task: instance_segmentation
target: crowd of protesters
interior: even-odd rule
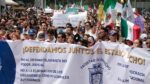
[[[149,22],[146,21],[145,24],[145,31],[143,32],[141,32],[141,34],[140,38],[134,41],[132,41],[125,39],[121,38],[120,33],[120,28],[117,27],[113,29],[109,26],[103,27],[103,24],[100,24],[97,19],[97,15],[91,12],[88,12],[87,20],[86,20],[83,25],[83,22],[79,22],[78,26],[76,27],[71,27],[73,26],[69,23],[66,24],[66,27],[59,27],[57,28],[52,25],[52,21],[50,16],[46,14],[43,13],[45,12],[40,12],[40,14],[37,14],[37,12],[33,10],[29,10],[31,11],[10,12],[6,12],[2,14],[1,13],[0,22],[0,40],[14,40],[12,41],[19,40],[30,40],[43,41],[51,43],[66,43],[84,45],[82,46],[90,47],[94,45],[97,41],[104,41],[117,42],[124,43],[130,46],[136,47],[143,48],[150,50],[150,37],[149,35],[150,31],[150,27]]]

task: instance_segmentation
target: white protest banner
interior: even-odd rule
[[[66,25],[66,23],[71,23],[73,27],[79,26],[78,25],[81,20],[82,21],[84,22],[87,18],[87,12],[80,12],[77,14],[63,14],[63,11],[54,11],[54,14],[52,18],[53,22],[53,26],[58,27],[65,27]]]
[[[87,12],[79,12],[79,14],[69,15],[68,18],[69,16],[69,21],[72,25],[74,27],[78,26],[78,25],[80,21],[84,22],[87,18]]]
[[[55,14],[52,18],[53,22],[53,26],[58,27],[65,27],[67,25],[65,24],[69,22],[68,15],[59,13],[57,14]]]
[[[1,65],[0,74],[0,84],[149,84],[150,80],[150,53],[144,50],[136,48],[131,48],[123,44],[106,42],[102,42],[98,43],[91,48],[88,48],[77,45],[64,43],[65,44],[52,44],[45,42],[29,41],[25,41],[7,42],[1,41],[0,44],[0,67]]]
[[[63,10],[54,10],[53,16],[60,14],[63,14]]]
[[[53,13],[53,9],[52,9],[48,7],[49,8],[45,8],[44,11],[44,13]]]

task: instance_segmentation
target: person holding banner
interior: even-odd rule
[[[74,35],[70,35],[69,37],[68,35],[67,42],[67,43],[74,44],[75,43],[74,39]]]
[[[28,33],[29,39],[30,40],[35,40],[36,38],[36,30],[34,29],[29,29]]]
[[[96,42],[93,36],[89,36],[88,41],[88,47],[92,47],[95,43]]]
[[[48,29],[47,34],[48,35],[48,39],[44,40],[47,42],[54,43],[56,42],[56,38],[55,37],[56,31],[53,29]]]
[[[113,30],[112,29],[109,33],[109,38],[110,40],[108,41],[113,42],[117,42],[117,31]]]
[[[146,41],[147,48],[148,48],[150,52],[150,39],[149,37]]]
[[[43,41],[44,43],[45,39],[45,35],[44,32],[42,32],[38,34],[37,39],[39,41]]]
[[[58,33],[57,38],[56,44],[57,43],[65,43],[66,41],[66,37],[65,33],[62,32]]]
[[[143,43],[141,39],[138,39],[133,42],[133,47],[143,48]]]

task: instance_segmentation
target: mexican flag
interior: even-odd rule
[[[106,0],[104,3],[104,9],[105,15],[105,19],[104,23],[105,21],[105,26],[111,26],[113,29],[114,27],[115,26],[113,22],[115,21],[116,17],[115,13],[116,15],[115,9],[117,2],[117,0]]]
[[[106,0],[104,3],[104,9],[105,13],[111,12],[110,11],[111,9],[115,9],[115,8],[117,1],[118,0]]]
[[[129,21],[134,22],[134,14],[133,9],[131,5],[130,0],[128,0],[124,5],[122,11],[123,9],[122,16]]]
[[[139,39],[140,35],[140,27],[129,21],[122,18],[121,19],[121,33],[122,37],[128,40],[135,41],[133,40]]]

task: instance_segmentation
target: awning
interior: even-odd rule
[[[8,5],[19,5],[19,4],[12,0],[5,0],[5,3]]]

